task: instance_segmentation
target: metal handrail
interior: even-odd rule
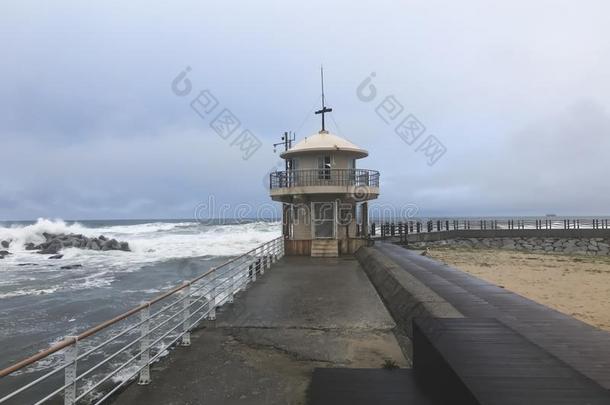
[[[22,394],[61,371],[65,372],[64,384],[51,388],[54,390],[35,403],[42,403],[64,392],[64,404],[75,404],[108,381],[128,365],[139,359],[137,370],[104,395],[98,403],[102,402],[112,393],[140,373],[140,383],[145,384],[150,381],[150,364],[160,357],[161,353],[174,345],[181,339],[184,345],[190,345],[190,331],[205,318],[215,319],[216,308],[227,302],[232,302],[234,295],[261,274],[284,254],[284,239],[279,237],[254,248],[249,251],[205,272],[191,280],[183,283],[156,297],[87,330],[76,336],[68,337],[61,341],[34,355],[20,361],[0,371],[0,380],[66,348],[65,363],[0,398],[0,404]],[[116,325],[125,320],[131,319],[136,314],[140,314],[140,319],[79,355],[77,349],[83,342]],[[140,350],[124,362],[103,376],[97,376],[92,373],[107,364],[132,347],[140,342]],[[77,363],[96,353],[104,354],[104,358],[77,374]],[[79,393],[78,385],[87,375],[98,379]],[[151,307],[175,296],[179,293],[183,294],[151,314]],[[127,336],[138,329],[141,331],[140,336],[128,342],[118,342],[119,338]],[[102,353],[104,348],[113,342],[122,346],[110,353]],[[173,333],[176,334],[168,344],[164,344],[164,340]],[[159,350],[151,358],[150,350]],[[150,337],[162,333],[154,339]],[[161,329],[167,326],[169,330]]]
[[[372,187],[379,187],[379,172],[374,170],[362,169],[337,169],[323,168],[321,169],[311,169],[280,171],[270,173],[270,189],[276,189],[294,187],[319,186],[349,186]]]

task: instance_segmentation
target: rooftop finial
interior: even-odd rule
[[[332,110],[332,108],[328,108],[325,106],[324,85],[323,67],[322,65],[320,69],[321,75],[321,86],[322,94],[321,92],[322,104],[322,109],[319,110],[314,113],[317,114],[321,114],[322,118],[322,128],[321,132],[326,132],[325,127],[325,113],[333,111]]]

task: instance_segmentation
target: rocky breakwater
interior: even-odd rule
[[[46,241],[40,244],[30,243],[25,244],[25,250],[34,250],[41,254],[56,255],[51,258],[60,258],[57,254],[62,249],[71,247],[101,251],[119,250],[122,251],[131,251],[128,242],[121,242],[114,239],[110,239],[104,236],[89,238],[81,234],[53,234],[44,232],[43,235]]]
[[[458,238],[435,241],[417,242],[412,243],[408,246],[415,248],[436,247],[443,246],[453,246],[469,248],[497,248],[501,249],[549,253],[553,252],[571,254],[604,255],[610,255],[610,239],[604,238],[494,238]]]

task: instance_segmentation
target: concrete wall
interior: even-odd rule
[[[380,252],[371,247],[362,247],[355,253],[357,258],[397,324],[398,329],[409,339],[413,338],[412,321],[414,317],[435,317],[458,318],[464,317],[459,311],[412,275],[400,268],[397,264]],[[411,345],[398,339],[407,355],[411,356]]]
[[[369,241],[365,239],[353,238],[348,239],[341,239],[338,241],[339,245],[339,255],[350,255],[356,252],[362,247],[367,245]]]
[[[312,240],[285,240],[285,254],[288,256],[310,256],[311,254]],[[369,241],[364,239],[349,238],[351,239],[342,239],[338,240],[338,249],[340,255],[352,255],[360,248],[367,245]]]
[[[297,160],[297,170],[318,169],[318,156],[331,155],[331,169],[346,169],[351,168],[351,161],[357,155],[347,152],[308,152],[292,157]]]
[[[288,256],[311,256],[311,248],[312,240],[284,240],[284,254]]]

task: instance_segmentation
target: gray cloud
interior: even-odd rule
[[[328,101],[334,109],[331,129],[370,150],[370,156],[360,165],[382,171],[382,204],[417,203],[423,215],[536,214],[608,214],[610,191],[605,180],[610,168],[606,155],[609,145],[610,42],[606,18],[610,4],[604,1],[493,2],[473,0],[456,3],[435,1],[421,2],[264,2],[234,4],[186,1],[158,5],[138,1],[125,3],[15,2],[0,5],[0,49],[4,62],[0,66],[0,219],[32,218],[39,216],[73,218],[190,217],[194,206],[213,193],[219,202],[260,204],[269,201],[261,177],[278,162],[270,147],[284,130],[296,130],[299,138],[319,129],[318,118],[308,114],[319,98],[318,65],[325,63]],[[190,78],[195,90],[208,89],[263,141],[263,148],[247,162],[188,107],[188,98],[177,98],[170,90],[170,81],[187,65],[193,68]],[[356,86],[373,70],[377,73],[375,84],[383,95],[394,94],[449,150],[433,168],[375,115],[374,105],[361,102],[355,95]]]

